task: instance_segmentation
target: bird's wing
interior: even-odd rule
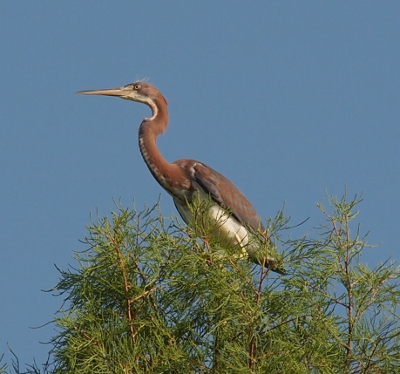
[[[234,184],[224,176],[208,166],[199,162],[196,162],[191,165],[191,173],[194,180],[216,203],[229,211],[238,221],[244,225],[249,226],[256,230],[265,230],[258,215],[254,207]]]

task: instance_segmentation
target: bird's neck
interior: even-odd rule
[[[150,171],[159,184],[169,193],[174,197],[182,193],[182,187],[190,188],[190,184],[184,170],[173,163],[169,163],[161,154],[156,143],[158,136],[164,133],[167,128],[168,122],[168,113],[166,100],[162,97],[158,99],[164,102],[154,101],[150,106],[152,110],[152,117],[144,119],[139,128],[139,146],[142,156]]]
[[[139,129],[139,146],[141,154],[151,173],[161,186],[169,192],[171,192],[171,173],[174,173],[175,166],[164,159],[157,147],[156,141],[158,136],[164,132],[167,126],[167,122],[159,122],[152,117],[151,119],[144,119]]]

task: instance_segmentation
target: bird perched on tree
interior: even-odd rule
[[[269,255],[259,256],[260,247],[270,242],[259,216],[252,205],[233,183],[224,176],[202,162],[189,159],[182,159],[171,163],[165,160],[157,147],[156,141],[158,136],[166,131],[168,123],[168,113],[167,102],[163,95],[151,84],[144,82],[138,81],[119,88],[82,91],[77,93],[87,95],[101,95],[114,96],[146,104],[151,108],[152,114],[151,118],[144,118],[139,128],[139,148],[144,160],[155,179],[172,197],[178,211],[185,222],[189,223],[193,218],[193,210],[191,206],[195,201],[208,199],[212,202],[208,206],[210,220],[218,227],[219,234],[226,239],[229,246],[238,247],[245,251],[250,259],[266,266],[277,272],[282,273],[277,267],[275,259]],[[256,234],[259,240],[253,240]]]

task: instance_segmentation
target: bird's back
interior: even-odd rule
[[[230,180],[209,166],[196,160],[183,159],[173,162],[186,171],[187,176],[190,180],[192,189],[200,189],[220,206],[231,214],[240,224],[250,227],[255,230],[264,230],[261,220],[255,209],[248,199],[243,194]]]

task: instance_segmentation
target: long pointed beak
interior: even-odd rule
[[[121,88],[104,89],[96,90],[78,91],[77,94],[88,95],[98,95],[115,96],[120,97],[127,96],[132,91],[125,87],[119,87]]]

